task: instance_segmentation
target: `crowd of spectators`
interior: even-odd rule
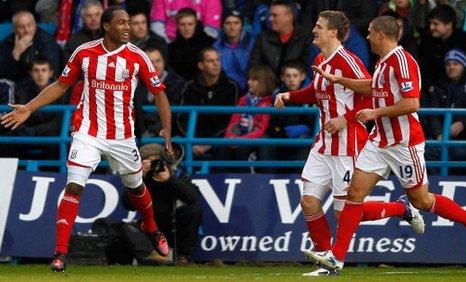
[[[129,12],[131,24],[130,41],[146,52],[166,85],[166,91],[171,105],[268,106],[272,104],[274,93],[305,87],[313,77],[310,68],[319,49],[312,44],[313,36],[312,30],[320,12],[324,10],[340,10],[345,12],[351,21],[350,33],[343,42],[347,48],[360,57],[370,71],[377,59],[369,50],[366,38],[369,22],[378,15],[390,15],[396,18],[400,26],[399,43],[418,60],[422,71],[423,92],[421,102],[423,107],[466,108],[466,45],[465,24],[466,1],[442,0],[357,0],[350,1],[310,0],[293,1],[192,0],[63,0],[5,0],[0,2],[0,22],[11,23],[12,29],[0,40],[0,104],[29,102],[44,87],[55,79],[74,50],[80,45],[101,36],[100,19],[103,10],[110,5],[122,5]],[[198,137],[253,138],[264,137],[312,137],[314,119],[309,117],[283,118],[265,115],[234,114],[217,116],[214,124],[209,115],[199,116],[196,131]],[[229,155],[237,159],[251,158],[276,159],[276,148],[249,148],[242,153],[242,148],[218,148],[207,145],[196,145],[192,147],[196,158],[203,159],[223,158]],[[137,136],[157,136],[161,122],[155,114],[143,112],[141,105],[153,104],[153,98],[141,84],[136,91],[134,103],[138,117]],[[0,133],[25,136],[44,135],[57,135],[62,121],[56,115],[39,113],[19,130],[10,133],[0,129]],[[438,117],[422,117],[428,139],[442,139],[442,120]],[[455,116],[449,138],[466,140],[465,116]],[[173,135],[186,135],[187,115],[173,115]],[[83,82],[77,84],[61,103],[78,104]],[[56,34],[48,34],[37,23],[52,23],[56,25]],[[428,159],[438,159],[438,152],[434,151],[428,154]],[[307,154],[297,151],[295,159],[304,159]],[[465,153],[455,151],[454,155],[464,157]],[[256,87],[258,83],[266,83],[267,87]]]

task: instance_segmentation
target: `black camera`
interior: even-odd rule
[[[184,149],[180,144],[176,143],[172,143],[172,146],[173,154],[169,154],[167,149],[164,147],[162,151],[161,157],[162,158],[153,160],[151,163],[150,171],[152,175],[157,174],[164,171],[166,165],[175,165],[179,163],[184,156]]]
[[[162,172],[165,170],[165,166],[166,162],[162,159],[156,159],[151,162],[151,164],[150,171],[152,175],[155,174]]]

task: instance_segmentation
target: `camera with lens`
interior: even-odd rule
[[[161,157],[160,159],[156,159],[151,162],[150,171],[152,175],[154,175],[162,172],[165,170],[165,166],[167,165],[171,166],[176,165],[181,161],[184,156],[184,148],[178,143],[172,143],[172,148],[173,154],[170,154],[166,148],[165,146],[162,151]]]

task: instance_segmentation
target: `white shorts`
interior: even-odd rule
[[[121,175],[133,174],[141,170],[142,167],[138,149],[134,138],[119,140],[109,140],[97,138],[78,132],[72,134],[73,139],[71,145],[68,158],[68,166],[75,166],[88,167],[94,170],[101,160],[101,155],[104,155],[108,161],[113,173],[117,173]]]
[[[301,175],[303,179],[318,185],[313,185],[311,189],[321,189],[332,190],[334,197],[346,196],[353,171],[356,157],[350,156],[340,156],[324,155],[311,150]],[[308,195],[315,196],[317,191],[306,191],[306,188],[302,195]]]
[[[424,156],[424,143],[413,146],[396,145],[388,147],[381,148],[368,141],[360,154],[356,163],[356,168],[366,172],[370,172],[375,173],[384,178],[388,178],[391,170],[398,179],[402,187],[406,189],[411,188],[417,188],[428,183],[428,181]]]

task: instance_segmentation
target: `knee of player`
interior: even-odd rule
[[[430,193],[424,193],[413,197],[409,197],[409,199],[412,205],[417,209],[425,211],[429,211],[432,207],[435,201],[433,195]]]
[[[301,196],[300,204],[304,213],[307,215],[312,215],[318,213],[322,211],[322,204],[320,200],[314,197],[308,196],[303,196],[302,198]]]
[[[69,182],[66,186],[66,192],[73,195],[80,196],[82,196],[81,195],[83,191],[84,187],[78,184],[73,182]]]

